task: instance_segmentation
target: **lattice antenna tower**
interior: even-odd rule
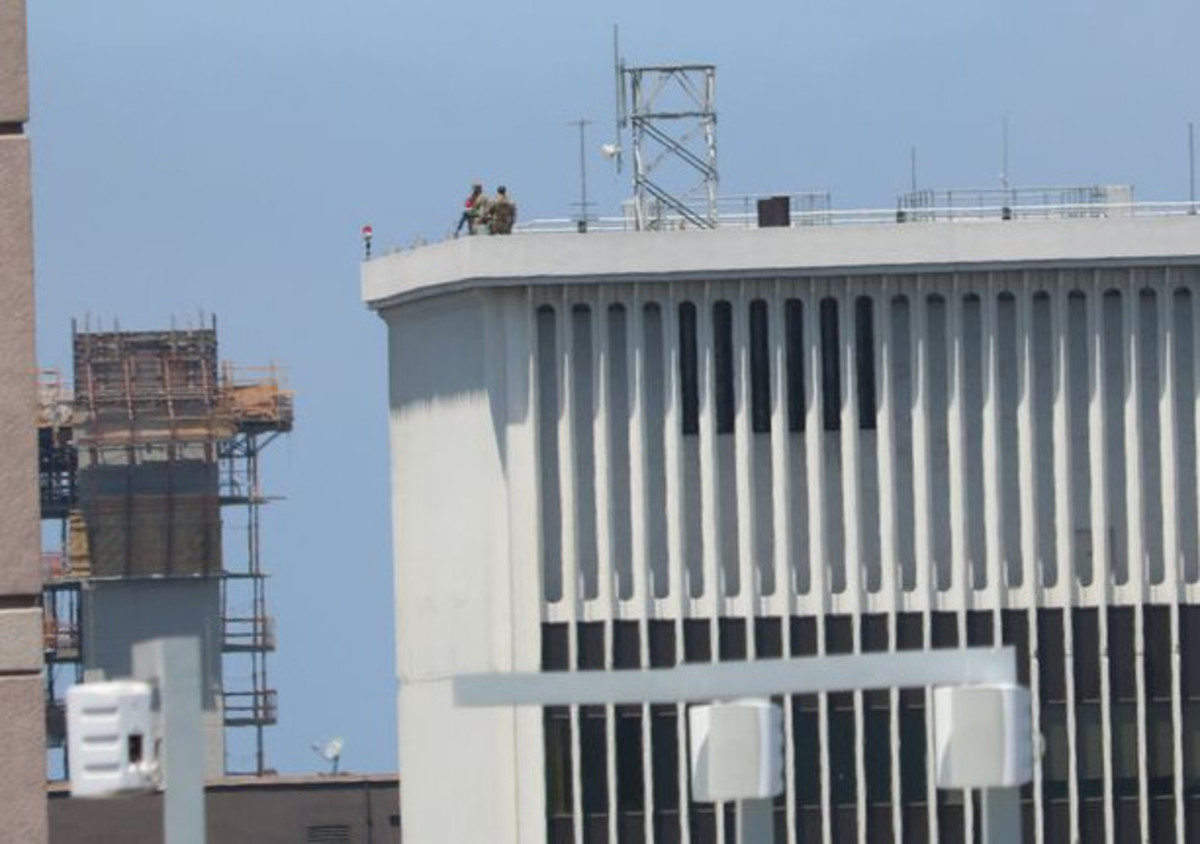
[[[674,224],[714,229],[717,224],[717,194],[718,176],[716,150],[715,65],[691,64],[627,67],[620,54],[618,32],[614,26],[614,71],[616,87],[616,144],[604,148],[621,172],[623,152],[621,139],[628,128],[633,165],[634,211],[637,230],[658,230]]]

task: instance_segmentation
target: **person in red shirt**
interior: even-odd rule
[[[454,233],[455,238],[459,235],[463,226],[467,226],[468,234],[474,235],[480,221],[486,214],[488,202],[483,193],[483,188],[481,182],[474,182],[471,191],[464,204],[465,206]]]

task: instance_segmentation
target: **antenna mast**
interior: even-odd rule
[[[616,125],[618,142],[611,150],[620,172],[622,151],[620,141],[624,127],[629,126],[632,150],[635,224],[638,230],[661,230],[670,222],[702,228],[717,227],[717,191],[718,177],[716,153],[715,65],[693,64],[626,67],[619,53],[618,31],[614,26],[614,63],[617,86]]]

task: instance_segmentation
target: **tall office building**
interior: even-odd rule
[[[0,0],[0,479],[4,480],[0,500],[0,748],[0,792],[3,796],[4,818],[0,841],[45,842],[47,833],[44,787],[44,720],[40,677],[42,667],[36,437],[31,421],[36,415],[32,233],[29,142],[23,131],[29,114],[24,0]]]
[[[733,842],[731,807],[689,799],[686,717],[677,705],[471,710],[454,707],[449,679],[467,672],[623,670],[692,662],[1012,643],[1032,698],[1037,763],[1022,804],[1027,842],[1200,840],[1200,302],[1200,217],[1115,203],[1031,212],[1010,205],[952,221],[913,206],[877,224],[468,238],[380,257],[363,265],[363,297],[387,322],[405,841]],[[926,690],[793,697],[785,700],[786,791],[775,803],[779,842],[971,841],[979,830],[977,798],[934,789]]]

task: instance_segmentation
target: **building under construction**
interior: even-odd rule
[[[260,507],[268,501],[259,484],[259,455],[270,442],[293,427],[292,397],[274,367],[242,371],[219,361],[215,320],[209,328],[142,332],[73,330],[73,389],[55,372],[43,372],[38,424],[42,518],[58,524],[58,550],[45,554],[45,642],[47,686],[48,742],[51,748],[63,748],[62,698],[67,685],[86,676],[129,676],[130,646],[139,640],[170,635],[196,635],[201,641],[209,774],[266,771],[262,730],[276,721],[276,697],[268,679],[267,656],[275,647],[273,619],[267,614],[259,538]],[[225,732],[233,727],[252,731],[253,759],[235,759],[226,751]]]

